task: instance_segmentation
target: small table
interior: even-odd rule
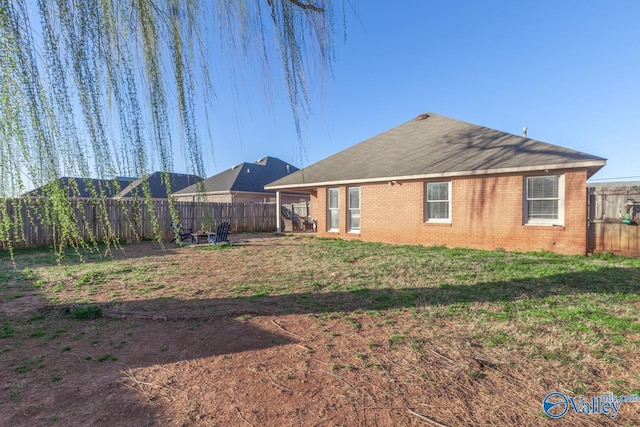
[[[215,237],[215,233],[209,232],[199,232],[195,233],[191,233],[191,242],[195,244],[208,243],[209,241],[210,236],[214,235]]]

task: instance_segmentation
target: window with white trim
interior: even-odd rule
[[[530,224],[535,224],[562,225],[564,222],[564,179],[563,175],[550,175],[548,176],[536,176],[526,177],[525,187],[525,223]]]
[[[328,195],[328,231],[339,231],[339,188],[328,188]]]
[[[451,222],[451,182],[428,182],[425,186],[425,222]]]
[[[360,205],[360,187],[348,187],[348,232],[360,232],[360,220],[361,216]]]

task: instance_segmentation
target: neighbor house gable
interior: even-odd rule
[[[211,195],[224,195],[232,193],[244,193],[254,195],[264,194],[275,195],[275,190],[266,191],[264,187],[265,185],[286,175],[298,171],[298,168],[279,159],[269,156],[252,163],[245,162],[230,168],[220,173],[206,179],[203,182],[193,185],[175,193],[176,197],[195,196],[206,194]]]

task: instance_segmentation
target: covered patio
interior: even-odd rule
[[[280,193],[279,190],[276,194],[277,205],[281,208],[276,210],[277,218],[277,233],[297,233],[301,232],[312,233],[317,230],[317,220],[311,217],[309,202],[305,201],[283,204],[280,201]]]

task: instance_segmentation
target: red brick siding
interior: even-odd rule
[[[327,188],[319,188],[316,194],[311,196],[312,215],[318,219],[318,236],[404,244],[439,245],[485,249],[502,249],[514,251],[550,251],[567,254],[586,254],[586,171],[564,171],[564,226],[533,226],[524,224],[523,207],[524,177],[520,175],[509,175],[455,178],[451,180],[452,215],[451,223],[434,223],[424,222],[424,181],[402,181],[392,185],[385,183],[361,185],[361,233],[347,233],[347,186],[340,186],[340,232],[327,232]]]

